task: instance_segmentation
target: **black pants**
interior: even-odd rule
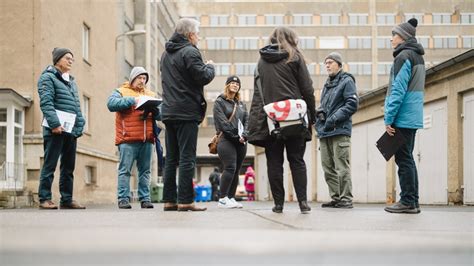
[[[283,181],[283,169],[284,157],[283,152],[286,146],[287,157],[290,167],[294,186],[298,200],[299,201],[307,201],[307,174],[306,165],[303,157],[305,152],[306,142],[303,138],[294,139],[282,140],[275,140],[266,146],[265,151],[267,162],[267,171],[271,190],[275,204],[283,205],[285,196]]]
[[[166,154],[164,174],[163,202],[172,203],[188,204],[194,202],[194,191],[192,182],[195,174],[196,156],[196,149],[198,133],[198,121],[164,121],[166,128],[165,140],[166,142]],[[178,165],[179,167],[178,188],[176,182],[176,172]]]
[[[38,195],[40,203],[41,202],[52,199],[51,189],[54,177],[54,173],[59,159],[61,157],[59,188],[61,196],[61,203],[70,203],[73,198],[73,182],[74,178],[73,173],[75,166],[77,139],[70,134],[62,133],[64,134],[54,134],[44,137],[44,162],[40,178]]]
[[[243,145],[235,143],[226,139],[227,138],[222,137],[219,142],[217,147],[218,155],[223,165],[223,172],[221,177],[220,188],[220,196],[221,198],[225,197],[234,198],[239,181],[239,175],[240,169],[245,158],[247,150],[247,144]]]
[[[395,161],[398,167],[398,173],[400,186],[401,190],[400,195],[400,200],[402,204],[409,206],[417,207],[419,198],[418,191],[418,177],[416,165],[413,156],[413,152],[415,141],[416,129],[396,128],[398,130],[402,133],[407,140],[405,144],[401,146],[395,154]]]

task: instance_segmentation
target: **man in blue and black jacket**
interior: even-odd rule
[[[78,89],[74,78],[69,73],[72,67],[74,60],[72,52],[66,48],[54,48],[52,53],[53,61],[53,65],[48,66],[41,75],[38,82],[38,90],[40,101],[40,107],[47,125],[43,127],[44,151],[44,164],[41,171],[38,194],[40,203],[39,209],[58,209],[57,205],[52,200],[52,196],[51,189],[58,160],[61,158],[60,175],[59,187],[61,196],[60,205],[60,209],[84,209],[86,208],[73,200],[73,187],[74,179],[73,172],[75,167],[77,140],[82,134],[85,122],[84,118],[81,112]],[[65,123],[62,125],[58,116],[57,111],[61,111],[75,115],[75,120],[71,130],[67,131],[68,127]]]
[[[417,20],[413,18],[407,22],[402,23],[394,27],[392,31],[392,42],[394,61],[391,71],[389,84],[385,101],[384,118],[387,133],[392,136],[398,131],[406,138],[406,143],[399,148],[395,155],[395,161],[398,166],[399,183],[401,188],[400,201],[393,205],[385,208],[386,212],[397,213],[420,213],[418,201],[418,176],[413,154],[416,130],[423,127],[423,110],[425,78],[424,48],[415,40]]]

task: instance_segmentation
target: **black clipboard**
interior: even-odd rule
[[[406,143],[406,139],[402,133],[401,132],[401,131],[396,129],[394,136],[391,136],[386,132],[382,135],[376,143],[376,146],[386,161],[389,161],[392,156],[397,152],[400,147],[401,146]]]

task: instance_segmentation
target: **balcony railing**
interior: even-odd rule
[[[9,162],[0,163],[0,191],[14,191],[23,190],[26,184],[25,164],[21,164]]]

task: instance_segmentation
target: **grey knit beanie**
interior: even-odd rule
[[[405,40],[416,36],[416,28],[418,23],[417,19],[413,18],[412,18],[406,22],[400,24],[396,26],[392,29],[392,34],[397,34]]]
[[[132,84],[135,78],[139,76],[140,75],[145,74],[146,76],[146,80],[145,84],[147,83],[149,79],[149,75],[148,73],[143,67],[137,66],[138,67],[134,67],[131,71],[129,79],[130,84]]]
[[[340,65],[338,66],[342,66],[342,57],[340,53],[336,52],[332,52],[325,58],[324,63],[327,59],[331,59],[335,61]]]
[[[73,53],[69,49],[65,48],[59,48],[57,47],[53,49],[52,53],[53,65],[57,65],[56,64],[65,54],[70,53],[73,57]]]

